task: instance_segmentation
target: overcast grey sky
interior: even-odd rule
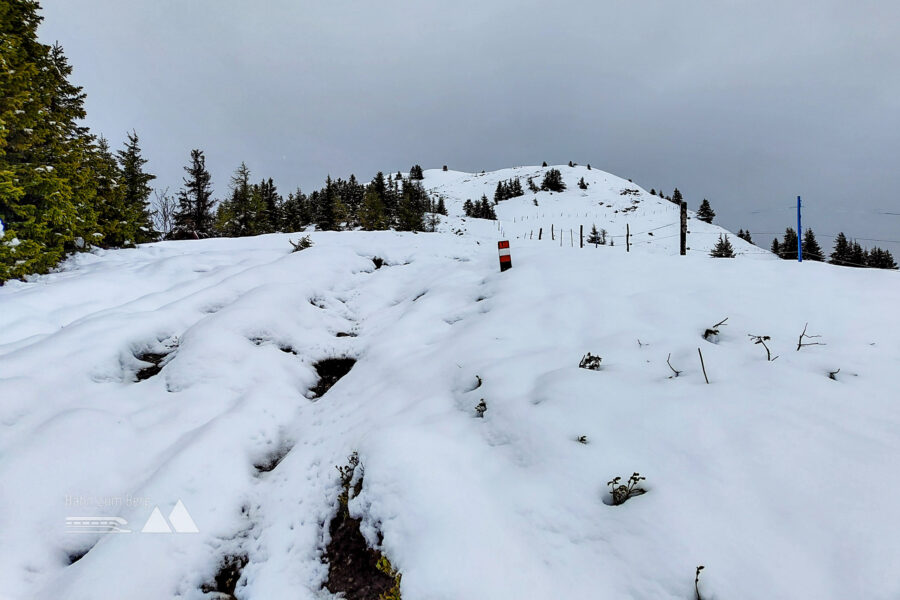
[[[681,189],[693,210],[706,196],[726,228],[750,228],[757,243],[768,248],[773,233],[793,224],[796,195],[804,198],[804,224],[814,228],[823,247],[831,248],[830,234],[840,230],[859,238],[900,240],[900,215],[900,194],[900,1],[717,1],[627,0],[556,3],[531,1],[379,2],[260,0],[42,0],[44,23],[39,33],[45,42],[60,41],[74,67],[73,79],[87,91],[88,125],[118,148],[128,130],[137,130],[157,184],[177,190],[192,147],[205,150],[217,197],[225,195],[229,174],[244,160],[257,178],[273,177],[283,194],[300,185],[306,192],[321,185],[326,175],[369,179],[377,170],[407,170],[411,164],[471,171],[527,164],[580,162],[630,178],[646,188]],[[863,241],[889,248],[900,259],[900,244]]]

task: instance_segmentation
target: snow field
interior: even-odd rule
[[[500,225],[511,241],[513,269],[499,274],[496,224],[454,216],[466,197],[477,199],[510,174],[500,171],[465,183],[466,174],[426,171],[425,187],[442,188],[451,213],[438,234],[313,233],[314,248],[291,254],[287,235],[153,244],[136,249],[76,256],[60,273],[0,288],[0,598],[212,598],[199,589],[213,578],[223,556],[247,555],[237,598],[319,598],[328,567],[320,562],[339,490],[336,467],[355,449],[365,470],[365,486],[350,506],[371,545],[378,543],[402,574],[403,599],[693,598],[694,568],[705,564],[700,586],[705,598],[896,598],[900,548],[891,534],[900,524],[900,485],[891,474],[900,454],[896,369],[900,361],[900,323],[893,315],[900,297],[896,273],[773,260],[732,236],[747,253],[733,260],[709,259],[693,237],[687,258],[665,243],[580,249],[524,239],[530,195],[499,204]],[[619,179],[599,171],[565,167],[568,190],[553,199],[575,211],[625,223],[595,202],[617,206]],[[127,494],[147,501],[134,506],[91,509],[127,518],[132,534],[66,534],[64,518],[84,513],[66,497],[109,498]],[[199,534],[139,534],[154,505],[166,516],[179,499],[191,513]],[[309,399],[317,360],[340,355],[358,359],[351,371],[321,398]],[[638,471],[645,476],[647,493],[610,507],[606,481]],[[136,383],[137,352],[163,350],[176,339],[178,345],[158,375]],[[667,207],[647,198],[629,215],[640,231],[667,223]],[[805,323],[824,345],[795,349]],[[586,351],[602,356],[601,371],[577,368]],[[727,317],[716,344],[702,339],[703,330]],[[747,334],[770,335],[775,362]],[[596,176],[584,198],[571,178]],[[700,370],[697,348],[703,351],[710,385]],[[488,406],[482,420],[473,409],[482,397]],[[255,467],[274,459],[284,457],[269,471]],[[69,555],[90,550],[71,565]],[[372,256],[387,262],[376,271]]]

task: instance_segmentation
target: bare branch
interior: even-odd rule
[[[679,375],[682,371],[677,370],[673,367],[672,366],[670,362],[671,353],[670,352],[667,358],[667,363],[669,367],[673,372],[674,373],[674,377],[678,377]]]
[[[806,333],[808,325],[807,322],[804,327],[803,331],[798,339],[797,351],[799,351],[802,347],[816,345],[827,345],[820,342],[809,342],[805,343],[803,342],[804,338],[811,339],[820,338],[822,335],[810,335]]]

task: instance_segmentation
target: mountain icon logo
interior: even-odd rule
[[[163,517],[158,505],[155,506],[148,519],[141,530],[141,533],[199,533],[199,530],[180,498],[169,514],[167,519]]]

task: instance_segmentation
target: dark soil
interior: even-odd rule
[[[332,520],[329,528],[331,540],[326,549],[325,558],[329,566],[329,576],[324,586],[332,593],[336,594],[342,592],[347,600],[379,600],[384,593],[390,591],[395,583],[392,577],[378,569],[376,565],[381,557],[381,553],[368,547],[365,539],[360,532],[361,520],[350,517],[346,507],[342,507],[336,517]]]
[[[217,592],[224,594],[231,598],[235,598],[234,594],[238,582],[241,576],[242,569],[246,566],[248,560],[247,556],[227,556],[223,558],[218,571],[215,577],[214,583],[208,583],[201,586],[201,591],[206,593]]]
[[[326,392],[351,370],[357,359],[346,357],[330,358],[321,360],[313,364],[319,376],[319,381],[312,389],[316,398],[323,396]]]
[[[160,372],[162,368],[161,363],[168,355],[168,353],[148,353],[135,354],[135,356],[139,361],[151,363],[151,366],[145,367],[136,372],[136,377],[138,381],[142,381],[151,378]]]

